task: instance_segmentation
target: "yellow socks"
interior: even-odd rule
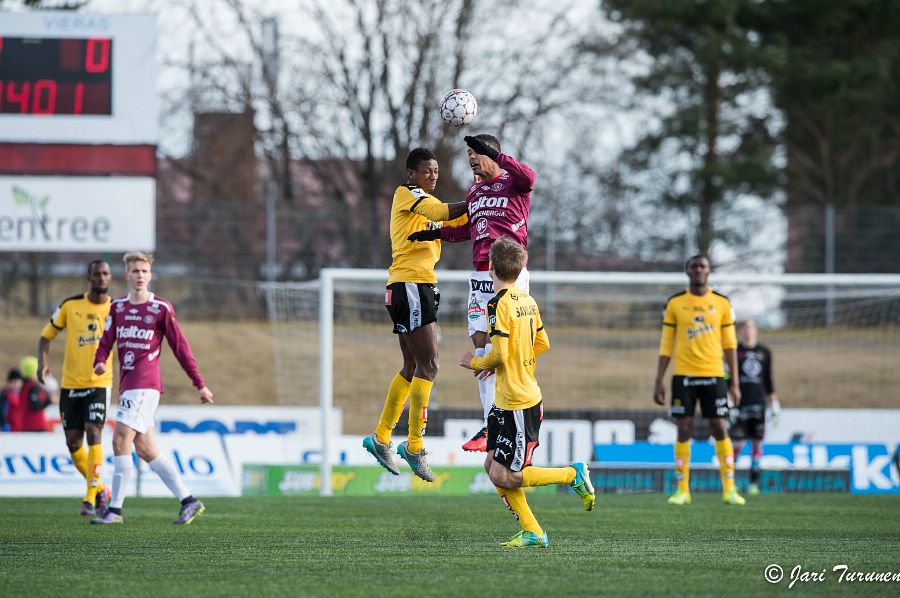
[[[689,492],[690,460],[691,450],[690,441],[685,442],[675,442],[675,466],[678,491]]]
[[[529,487],[543,486],[555,484],[571,484],[575,477],[575,469],[572,467],[553,468],[528,466],[522,470],[522,487]]]
[[[414,376],[409,387],[410,406],[409,411],[408,440],[407,447],[410,452],[417,453],[423,451],[423,436],[427,422],[427,409],[433,382]]]
[[[534,533],[539,536],[543,535],[543,530],[537,521],[528,505],[524,492],[521,488],[513,489],[505,489],[496,487],[497,492],[501,497],[509,510],[516,515],[523,530]]]
[[[89,446],[87,458],[87,477],[88,487],[86,501],[94,503],[98,492],[103,490],[104,486],[101,480],[101,471],[103,460],[103,452],[102,445],[98,444]]]
[[[716,454],[719,461],[720,473],[723,489],[723,493],[730,493],[734,488],[734,456],[732,443],[730,438],[727,436],[724,440],[716,441]]]
[[[391,434],[393,429],[400,417],[410,391],[410,382],[407,381],[398,373],[391,382],[387,395],[382,413],[375,431],[375,436],[379,443],[384,444],[389,444],[391,440]]]
[[[70,453],[73,465],[87,481],[88,477],[88,452],[82,444],[76,451]]]

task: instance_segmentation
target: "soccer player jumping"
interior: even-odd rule
[[[393,322],[393,332],[397,335],[403,359],[403,366],[390,384],[381,416],[374,433],[363,439],[363,445],[383,467],[395,475],[399,475],[391,451],[391,434],[409,397],[410,404],[408,428],[408,439],[399,445],[398,454],[408,463],[415,475],[431,483],[436,478],[427,462],[423,439],[431,390],[438,370],[438,352],[436,326],[439,297],[434,266],[440,258],[441,242],[413,243],[406,237],[433,222],[450,221],[464,215],[466,207],[465,201],[447,205],[432,195],[439,177],[439,167],[434,152],[424,148],[415,148],[406,159],[407,183],[396,188],[392,203],[390,226],[392,258],[385,294],[385,305]]]
[[[567,467],[552,468],[531,466],[533,451],[539,444],[539,434],[543,414],[542,395],[534,375],[537,357],[550,347],[536,301],[515,283],[527,261],[527,253],[521,245],[509,238],[502,237],[492,243],[489,252],[489,274],[497,291],[487,304],[487,319],[490,328],[491,352],[478,358],[467,350],[460,358],[459,366],[477,371],[495,370],[496,374],[496,391],[495,402],[488,415],[487,454],[485,469],[507,507],[515,514],[522,528],[520,532],[502,546],[511,547],[546,547],[549,543],[547,535],[535,518],[527,502],[523,488],[559,484],[569,485],[582,500],[585,509],[590,512],[595,504],[595,494],[586,463],[574,463]]]
[[[711,432],[716,441],[716,453],[719,461],[724,503],[732,505],[743,505],[746,501],[737,493],[734,483],[734,453],[726,425],[728,415],[727,394],[731,393],[735,404],[739,405],[741,398],[737,365],[734,313],[728,298],[709,287],[708,282],[711,266],[708,257],[698,255],[690,258],[684,266],[690,282],[688,289],[669,297],[664,310],[658,363],[653,399],[659,405],[664,405],[666,392],[663,379],[674,349],[674,365],[670,414],[677,419],[677,441],[675,445],[675,464],[678,489],[667,501],[673,505],[688,505],[691,501],[689,485],[690,447],[696,402],[700,403],[702,416],[708,419]],[[724,376],[723,354],[733,375],[727,390]]]
[[[173,524],[189,524],[206,510],[204,505],[190,494],[173,462],[158,449],[154,433],[154,418],[163,388],[160,372],[160,354],[163,337],[167,340],[175,356],[197,389],[202,403],[213,403],[213,394],[203,380],[189,345],[176,320],[173,305],[149,291],[153,258],[141,251],[124,255],[129,294],[113,301],[94,360],[94,370],[97,375],[105,374],[109,353],[116,342],[120,367],[119,402],[113,439],[114,461],[113,490],[109,508],[103,516],[91,520],[91,524],[108,524],[123,523],[122,509],[128,483],[132,474],[132,447],[181,502],[180,514]]]
[[[425,240],[436,238],[449,242],[473,241],[473,271],[470,276],[469,297],[467,310],[468,334],[473,341],[476,356],[483,356],[491,352],[492,347],[488,332],[486,306],[496,290],[488,273],[489,251],[492,243],[502,236],[511,238],[527,249],[527,232],[532,193],[537,175],[530,167],[501,152],[500,142],[493,135],[481,134],[464,138],[469,148],[467,152],[470,166],[477,180],[469,187],[466,198],[469,223],[462,226],[445,227],[435,231],[422,231],[409,236],[410,240]],[[480,399],[483,409],[483,427],[461,448],[473,452],[486,451],[488,416],[494,401],[496,381],[487,374],[477,376]],[[522,291],[529,292],[529,272],[524,265],[515,283]]]

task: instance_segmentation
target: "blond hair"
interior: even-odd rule
[[[509,282],[515,282],[527,263],[528,256],[527,252],[523,246],[509,237],[500,237],[493,242],[490,248],[489,258],[497,278],[502,281]]]
[[[152,255],[147,253],[138,251],[139,252],[130,252],[125,254],[123,260],[125,264],[126,270],[128,270],[133,262],[142,261],[146,262],[152,266],[154,259]]]

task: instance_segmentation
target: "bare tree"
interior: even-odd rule
[[[281,63],[277,87],[273,74],[262,69],[265,57],[260,22],[269,15],[240,0],[220,0],[214,4],[194,2],[178,4],[191,19],[195,32],[192,89],[169,97],[169,108],[202,105],[237,110],[252,109],[256,115],[257,145],[279,190],[279,211],[297,240],[289,255],[281,255],[284,277],[299,263],[308,275],[339,258],[360,266],[383,267],[390,261],[387,237],[389,202],[394,187],[404,179],[403,160],[411,148],[422,145],[435,149],[443,168],[438,194],[449,201],[460,200],[465,182],[463,134],[487,131],[500,137],[508,151],[517,153],[530,146],[539,147],[544,124],[563,109],[589,99],[594,82],[584,76],[584,54],[576,50],[586,25],[571,16],[575,2],[557,3],[535,0],[511,3],[494,0],[427,0],[416,3],[388,0],[373,2],[308,0],[292,11],[276,14],[282,26]],[[480,111],[476,125],[463,132],[442,124],[436,107],[444,91],[457,87],[468,88],[479,100]],[[190,65],[172,61],[167,67],[186,70]],[[231,24],[226,35],[220,26],[222,18]],[[308,201],[312,194],[326,199],[320,203]]]

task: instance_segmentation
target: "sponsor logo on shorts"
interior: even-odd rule
[[[470,279],[470,283],[471,291],[486,294],[493,294],[494,292],[493,284],[492,280],[486,280]]]
[[[386,289],[385,294],[385,305],[389,305],[388,306],[392,305],[392,290],[390,289]]]
[[[474,321],[480,319],[486,315],[486,310],[480,307],[480,306],[475,295],[472,295],[469,302],[467,309],[467,315],[468,319]]]

